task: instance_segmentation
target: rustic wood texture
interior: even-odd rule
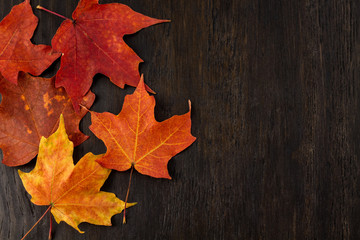
[[[129,200],[140,203],[127,211],[127,224],[123,226],[121,213],[112,218],[113,227],[96,226],[84,223],[79,227],[86,232],[82,235],[64,223],[54,225],[54,239],[289,239],[360,239],[360,81],[359,2],[355,0],[277,0],[253,0],[131,1],[119,1],[127,4],[137,11],[152,17],[169,19],[173,22],[150,27],[125,39],[144,61],[140,68],[148,85],[157,92],[155,113],[158,120],[163,120],[175,114],[183,114],[188,110],[187,100],[191,99],[193,106],[192,117],[193,123],[192,134],[198,138],[193,145],[170,161],[168,169],[173,180],[160,180],[134,173]],[[34,159],[30,164],[19,168],[0,167],[0,239],[20,239],[47,208],[32,205],[16,170],[30,171],[36,163]],[[97,98],[92,110],[101,112],[109,111],[117,114],[121,109],[124,96],[135,89],[128,87],[119,89],[103,76],[97,74],[92,88]],[[49,44],[62,20],[45,12],[34,10],[41,21],[32,42]],[[82,131],[92,137],[82,145],[76,148],[75,161],[87,152],[102,153],[107,149],[88,129],[90,119],[88,115],[82,122]],[[103,188],[124,200],[129,176],[128,172],[113,172]],[[69,17],[78,3],[74,0],[32,0],[32,6],[40,5]],[[47,239],[50,218],[45,218],[26,239]],[[0,13],[3,18],[19,0],[10,1],[0,0]],[[52,76],[59,65],[58,61],[43,75]]]

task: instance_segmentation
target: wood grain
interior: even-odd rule
[[[175,114],[184,114],[187,110],[187,100],[191,99],[193,106],[192,116],[193,124],[192,132],[198,139],[191,147],[171,160],[168,168],[173,180],[160,180],[134,173],[129,200],[140,203],[127,211],[127,225],[122,225],[122,214],[112,218],[113,227],[96,226],[84,223],[79,226],[86,233],[80,234],[64,223],[54,226],[54,239],[270,239],[360,239],[360,176],[360,90],[359,73],[360,61],[359,22],[360,6],[356,0],[277,0],[254,0],[130,1],[119,1],[127,4],[137,11],[152,17],[171,19],[171,23],[154,26],[126,38],[127,42],[145,61],[140,68],[148,85],[157,92],[155,115],[158,120],[164,120]],[[17,168],[27,172],[34,167],[34,159],[29,165],[19,168],[0,167],[0,239],[20,239],[47,208],[32,205],[17,174]],[[92,89],[98,96],[92,110],[100,112],[107,111],[117,114],[121,109],[124,96],[132,92],[133,88],[119,89],[104,76],[96,75]],[[62,20],[39,10],[34,10],[41,21],[32,42],[49,44]],[[76,161],[87,152],[102,153],[107,149],[89,130],[90,119],[88,115],[82,123],[82,131],[92,137],[74,151]],[[125,198],[129,172],[113,172],[102,190],[114,192],[121,200]],[[32,0],[32,6],[40,5],[69,17],[77,4],[74,0]],[[47,239],[49,221],[47,217],[30,235],[28,239]],[[19,0],[8,1],[0,0],[0,13],[3,18]],[[43,75],[52,76],[59,65],[58,61]]]

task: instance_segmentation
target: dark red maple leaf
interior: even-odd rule
[[[34,158],[38,152],[41,136],[47,137],[55,131],[57,127],[60,114],[64,115],[67,128],[67,132],[71,141],[73,141],[75,146],[79,145],[89,137],[80,132],[79,127],[79,123],[82,118],[86,114],[86,110],[81,110],[78,114],[74,110],[70,100],[63,88],[55,88],[54,83],[54,78],[50,79],[30,76],[29,74],[19,73],[18,85],[12,84],[5,80],[0,76],[0,92],[3,98],[0,105],[0,147],[4,153],[3,163],[9,166],[17,166],[25,164]],[[83,100],[83,104],[90,108],[96,97],[90,90]]]
[[[168,21],[151,18],[136,12],[126,5],[117,3],[105,4],[98,4],[98,0],[80,0],[80,1],[72,16],[74,20],[67,19],[62,24],[52,40],[52,45],[55,50],[63,53],[61,60],[61,65],[56,77],[56,87],[64,87],[71,98],[75,109],[78,110],[80,101],[90,88],[93,76],[98,73],[108,76],[113,83],[122,88],[127,84],[133,86],[137,86],[140,78],[138,70],[138,65],[143,60],[123,41],[123,36],[127,34],[132,34],[146,27],[159,23]]]
[[[33,33],[37,26],[38,21],[37,17],[33,14],[30,4],[30,0],[25,0],[24,2],[13,7],[11,11],[0,23],[0,73],[10,82],[17,84],[17,80],[19,71],[27,72],[33,75],[38,76],[56,60],[60,55],[60,53],[53,53],[51,46],[41,45],[33,45],[30,40],[32,37]]]

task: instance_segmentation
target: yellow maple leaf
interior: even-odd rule
[[[88,153],[74,166],[72,157],[73,153],[73,143],[69,140],[65,130],[64,120],[61,114],[60,118],[59,129],[47,139],[43,137],[40,142],[39,152],[37,162],[35,167],[31,172],[26,173],[19,170],[19,174],[26,190],[32,197],[31,201],[37,205],[45,205],[49,206],[48,211],[50,210],[57,222],[64,221],[81,233],[84,233],[77,226],[82,222],[87,222],[93,224],[110,226],[112,216],[121,212],[125,208],[125,203],[119,199],[112,193],[100,191],[101,187],[110,174],[111,170],[104,168],[95,161],[103,155],[95,155]],[[137,204],[127,204],[127,207]]]

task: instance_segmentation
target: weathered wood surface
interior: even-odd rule
[[[154,26],[126,38],[127,42],[146,62],[139,67],[147,82],[157,93],[156,119],[163,120],[175,114],[183,114],[188,110],[187,100],[191,99],[193,106],[192,116],[193,124],[192,133],[199,138],[191,147],[171,160],[168,167],[173,180],[160,180],[134,173],[129,201],[139,201],[138,205],[127,212],[128,224],[123,225],[121,213],[112,218],[113,228],[84,224],[79,227],[86,232],[82,235],[64,223],[54,225],[54,239],[360,239],[360,80],[359,3],[355,0],[277,0],[255,0],[129,1],[119,1],[128,4],[135,10],[153,17],[172,19],[171,23]],[[46,207],[33,206],[17,174],[17,169],[0,165],[0,239],[19,239],[45,211]],[[133,91],[130,86],[123,90],[113,85],[105,76],[97,75],[92,89],[98,96],[92,110],[119,113],[124,95]],[[45,12],[34,10],[40,18],[40,24],[33,39],[35,43],[49,43],[62,20]],[[106,148],[88,129],[90,120],[88,115],[82,123],[82,130],[92,137],[76,149],[75,156],[76,161],[87,152],[102,153]],[[103,188],[124,199],[130,171],[122,173],[113,172]],[[69,17],[78,2],[74,0],[32,0],[32,6],[40,5]],[[30,235],[28,239],[47,239],[49,221],[47,217]],[[5,16],[18,1],[0,0],[1,17]],[[34,165],[34,160],[20,170],[29,171]],[[58,62],[45,75],[54,75]]]

